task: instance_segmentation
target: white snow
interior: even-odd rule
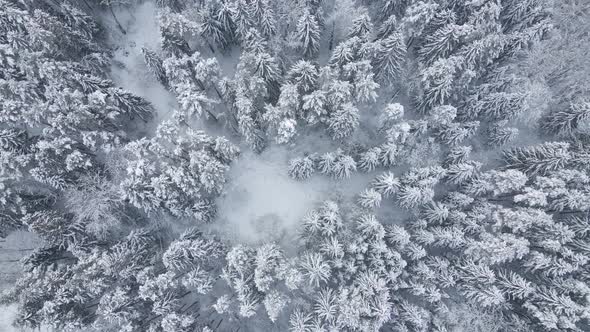
[[[153,2],[149,1],[135,7],[132,12],[125,10],[117,10],[116,14],[127,33],[123,34],[118,30],[110,30],[111,43],[117,47],[114,53],[114,64],[112,68],[112,76],[115,83],[119,86],[150,101],[155,106],[157,119],[151,123],[156,124],[167,118],[176,106],[176,101],[173,95],[160,84],[147,69],[142,52],[142,46],[160,53],[161,47],[159,24],[157,18],[157,9]],[[110,14],[104,13],[104,20],[111,20]],[[115,23],[106,26],[116,27]]]
[[[14,303],[13,305],[7,306],[0,306],[0,331],[11,332],[16,332],[20,330],[16,328],[11,325],[11,322],[13,322],[16,316],[16,313],[17,307]]]
[[[271,146],[259,155],[245,149],[239,159],[233,163],[229,173],[224,195],[218,199],[219,217],[211,227],[215,231],[227,236],[234,242],[252,244],[273,241],[279,242],[286,246],[294,244],[303,217],[326,199],[351,199],[366,186],[371,176],[364,174],[355,174],[351,179],[336,181],[319,174],[306,181],[297,181],[290,178],[287,173],[289,159],[300,156],[285,146]]]
[[[32,233],[25,231],[17,231],[12,233],[0,242],[0,291],[13,285],[17,278],[22,272],[22,266],[16,261],[30,253],[29,249],[35,248],[41,246],[41,240]],[[17,309],[17,304],[12,304],[8,306],[0,306],[0,332],[16,332],[33,331],[29,329],[14,328],[11,324],[16,319]],[[50,330],[42,328],[34,331],[46,332]]]

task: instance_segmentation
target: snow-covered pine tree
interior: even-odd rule
[[[201,9],[200,15],[202,19],[200,30],[201,30],[201,36],[206,39],[210,49],[214,53],[213,44],[225,51],[232,41],[231,36],[231,32],[228,33],[227,29],[227,25],[231,25],[231,23],[221,21],[220,19],[228,19],[223,15],[228,15],[223,10],[222,5],[216,1],[212,1],[207,3],[203,9]]]
[[[168,86],[168,83],[162,60],[155,52],[144,47],[142,50],[146,64],[148,68],[158,81],[166,87]]]
[[[503,156],[507,168],[515,169],[534,174],[538,173],[542,174],[549,171],[554,171],[563,168],[571,163],[573,158],[569,144],[564,142],[550,142],[539,145],[527,147],[515,148],[504,151]]]
[[[297,180],[304,180],[310,178],[314,171],[315,171],[314,166],[314,160],[309,156],[305,156],[307,157],[293,159],[290,163],[289,174],[291,177]]]
[[[307,9],[303,11],[303,12],[297,24],[296,33],[297,39],[299,43],[302,54],[305,58],[312,58],[317,55],[319,51],[320,35],[320,27],[316,17]]]
[[[373,65],[378,77],[385,82],[392,82],[400,77],[404,69],[404,63],[406,59],[406,48],[403,37],[400,33],[394,33],[385,38],[377,41],[378,45],[374,56]]]
[[[328,120],[328,127],[330,131],[331,135],[333,139],[338,140],[346,138],[352,135],[354,131],[359,125],[359,110],[353,105],[349,103],[345,103],[331,114]]]
[[[225,180],[224,172],[228,169],[227,164],[237,156],[239,150],[228,142],[221,144],[201,131],[195,131],[189,128],[183,128],[171,121],[166,121],[158,129],[158,135],[150,140],[144,139],[129,143],[126,147],[127,155],[127,178],[120,184],[123,197],[133,205],[149,213],[154,213],[161,210],[178,217],[189,217],[201,222],[206,222],[212,219],[216,211],[210,199],[219,193]],[[180,134],[186,135],[189,139],[183,138]]]
[[[548,114],[542,121],[541,125],[543,129],[550,133],[562,135],[570,135],[574,134],[580,125],[584,125],[590,117],[590,103],[578,103],[576,104],[572,104],[568,109]]]

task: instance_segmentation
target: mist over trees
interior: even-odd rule
[[[324,332],[339,331],[587,331],[590,317],[590,2],[579,0],[0,0],[0,255],[0,264],[19,263],[19,275],[1,281],[0,304],[16,306],[15,328],[67,331],[147,331],[151,332],[262,331]],[[267,163],[269,151],[280,151],[289,157],[268,162],[289,179],[264,179],[280,195],[286,180],[311,190],[325,189],[311,207],[283,237],[248,241],[230,236],[230,224],[221,223],[221,202],[241,187],[230,174],[258,166],[243,162],[247,153]],[[10,248],[5,240],[16,232],[30,234],[33,248]],[[261,221],[266,233],[275,233],[286,221],[270,213]],[[232,223],[248,224],[253,215],[233,216]],[[136,84],[123,84],[122,73]],[[23,253],[15,259],[4,252]],[[129,86],[151,86],[143,91]]]

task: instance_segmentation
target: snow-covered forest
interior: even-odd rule
[[[253,331],[332,332],[340,331],[433,332],[495,332],[590,331],[590,0],[0,0],[0,331],[248,332]]]

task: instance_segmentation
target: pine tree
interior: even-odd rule
[[[310,252],[304,254],[300,263],[306,277],[311,285],[316,285],[314,286],[319,287],[321,283],[326,283],[331,275],[331,268],[321,255],[316,253]]]
[[[286,297],[276,291],[274,291],[267,294],[263,302],[270,320],[273,322],[275,322],[283,309],[287,305],[288,301]]]
[[[506,167],[523,171],[530,174],[543,173],[560,169],[566,166],[571,162],[572,157],[568,143],[552,142],[548,142],[540,145],[522,148],[516,148],[504,151],[503,158],[506,163]]]
[[[520,2],[511,0],[506,2],[503,7],[501,14],[502,22],[506,30],[522,30],[531,25],[542,20],[548,16],[547,7],[543,7],[543,1],[537,0],[528,0]]]
[[[400,17],[404,15],[406,9],[411,2],[406,0],[384,0],[381,9],[382,17],[389,17],[393,15]]]
[[[543,129],[550,133],[565,135],[573,135],[580,125],[590,117],[590,103],[581,103],[579,104],[573,104],[566,110],[548,114],[542,121],[541,125]]]
[[[373,182],[373,187],[383,195],[390,198],[393,194],[397,193],[401,185],[399,179],[395,177],[392,173],[388,172],[381,175],[376,178]]]
[[[392,16],[388,17],[380,26],[377,33],[377,39],[385,39],[389,37],[398,30],[398,21],[396,17],[392,15]]]
[[[376,167],[380,165],[380,161],[379,158],[381,154],[381,149],[378,147],[374,147],[361,154],[359,164],[359,168],[364,171],[369,172],[373,171]]]
[[[381,203],[382,197],[380,193],[374,189],[366,189],[366,190],[362,192],[359,196],[359,200],[358,201],[360,205],[366,208],[375,208],[379,207]]]
[[[426,110],[433,107],[445,104],[452,96],[457,73],[464,60],[463,58],[456,56],[452,56],[448,58],[436,60],[430,67],[424,69],[421,74],[424,92],[421,103],[421,109]]]
[[[482,164],[477,162],[464,162],[451,165],[448,167],[446,176],[448,182],[456,184],[462,184],[467,182],[476,176],[481,168]]]
[[[237,28],[234,19],[234,9],[231,2],[227,1],[221,3],[217,12],[216,11],[215,20],[221,25],[221,29],[224,36],[224,40],[230,43],[234,42],[236,38],[237,32]]]
[[[467,161],[472,150],[471,146],[457,146],[452,148],[448,151],[448,152],[444,162],[446,165],[462,163]]]
[[[226,28],[230,26],[232,21],[234,22],[235,26],[236,35],[243,41],[248,32],[255,24],[254,19],[250,10],[250,5],[248,1],[244,0],[238,0],[233,3],[230,11],[232,20],[226,20],[225,22]]]
[[[310,322],[312,318],[311,315],[305,313],[299,310],[295,310],[291,315],[289,319],[289,323],[291,327],[291,331],[296,332],[303,332],[308,331],[311,327]]]
[[[182,234],[178,239],[171,243],[162,257],[162,261],[167,270],[181,272],[192,271],[196,268],[201,267],[206,269],[210,268],[210,265],[215,264],[215,260],[221,257],[225,254],[224,246],[217,240],[204,238],[201,233],[195,229],[189,229]]]
[[[400,33],[393,33],[388,37],[377,42],[379,43],[373,60],[373,65],[380,80],[384,82],[392,82],[400,77],[404,69],[404,64],[406,60],[406,48],[403,37]]]
[[[311,12],[307,9],[303,11],[303,12],[297,24],[296,33],[297,39],[300,44],[300,48],[304,57],[308,58],[312,58],[319,52],[320,32],[320,28],[316,17],[310,13]]]
[[[348,38],[357,37],[363,40],[369,40],[373,29],[373,25],[370,16],[365,12],[364,12],[354,19],[351,26],[348,34]]]
[[[336,161],[333,168],[331,172],[332,176],[338,179],[350,178],[352,172],[356,171],[356,163],[354,159],[350,156],[344,155],[340,155]]]
[[[319,79],[318,75],[319,75],[317,68],[311,63],[304,60],[300,60],[294,64],[290,70],[288,75],[291,81],[299,87],[303,93],[308,93],[313,91],[316,87]]]
[[[293,178],[297,180],[304,180],[310,178],[314,171],[314,161],[309,157],[305,157],[299,158],[294,159],[290,162],[289,175]]]
[[[155,76],[158,81],[166,87],[168,87],[167,79],[161,58],[154,52],[144,47],[142,50],[146,64],[151,73]]]
[[[376,90],[380,89],[380,85],[374,81],[374,74],[370,72],[365,73],[364,75],[360,72],[355,74],[356,80],[355,79],[354,90],[355,98],[358,103],[364,103],[375,102],[378,96]]]
[[[471,113],[483,115],[495,120],[502,120],[511,118],[518,115],[523,112],[526,95],[522,93],[514,92],[496,92],[488,94],[474,106],[474,110],[470,111]]]
[[[122,197],[138,208],[144,209],[148,213],[152,213],[161,209],[176,216],[183,216],[192,217],[200,221],[209,221],[215,212],[209,198],[219,193],[225,180],[224,174],[228,167],[226,163],[236,156],[236,148],[226,147],[232,155],[221,155],[219,141],[213,139],[202,132],[190,130],[181,130],[175,123],[165,122],[159,128],[158,136],[150,140],[144,139],[130,143],[125,147],[129,154],[127,173],[128,177],[121,183]],[[177,135],[185,134],[193,140],[188,141]]]
[[[422,46],[418,52],[422,60],[426,65],[430,65],[441,58],[445,58],[455,50],[461,42],[471,31],[473,27],[467,26],[461,26],[454,24],[449,24],[427,35]]]
[[[514,141],[518,135],[518,128],[505,127],[505,121],[501,121],[493,125],[489,128],[488,133],[488,144],[492,146],[500,146],[508,144]]]
[[[317,123],[323,119],[326,115],[326,95],[324,91],[318,90],[311,93],[302,97],[303,101],[302,108],[305,112],[305,119],[309,124],[313,125]]]
[[[202,18],[202,22],[200,28],[202,37],[208,40],[209,46],[212,52],[214,52],[214,50],[210,44],[216,45],[223,50],[227,48],[231,40],[228,40],[228,35],[226,31],[224,26],[224,22],[219,21],[219,16],[220,10],[214,2],[214,4],[210,4],[203,9],[201,14]]]
[[[406,10],[401,22],[403,33],[410,42],[415,39],[420,37],[423,33],[424,29],[428,26],[429,23],[441,9],[439,3],[434,3],[422,1],[418,1],[409,5]]]
[[[349,103],[343,105],[332,114],[330,114],[330,118],[328,120],[328,128],[330,132],[333,139],[338,140],[346,138],[352,135],[354,131],[359,125],[359,112],[357,108],[351,104]]]
[[[347,64],[354,61],[358,58],[358,51],[359,45],[361,41],[358,37],[353,37],[337,45],[332,54],[329,63],[333,66],[342,67]]]
[[[443,105],[432,108],[429,113],[430,114],[429,119],[433,127],[443,128],[448,125],[452,124],[453,120],[455,120],[457,116],[457,109],[450,105]]]
[[[259,18],[259,24],[261,32],[268,38],[274,36],[277,32],[277,24],[275,14],[270,2],[263,2],[262,7],[262,12]]]

